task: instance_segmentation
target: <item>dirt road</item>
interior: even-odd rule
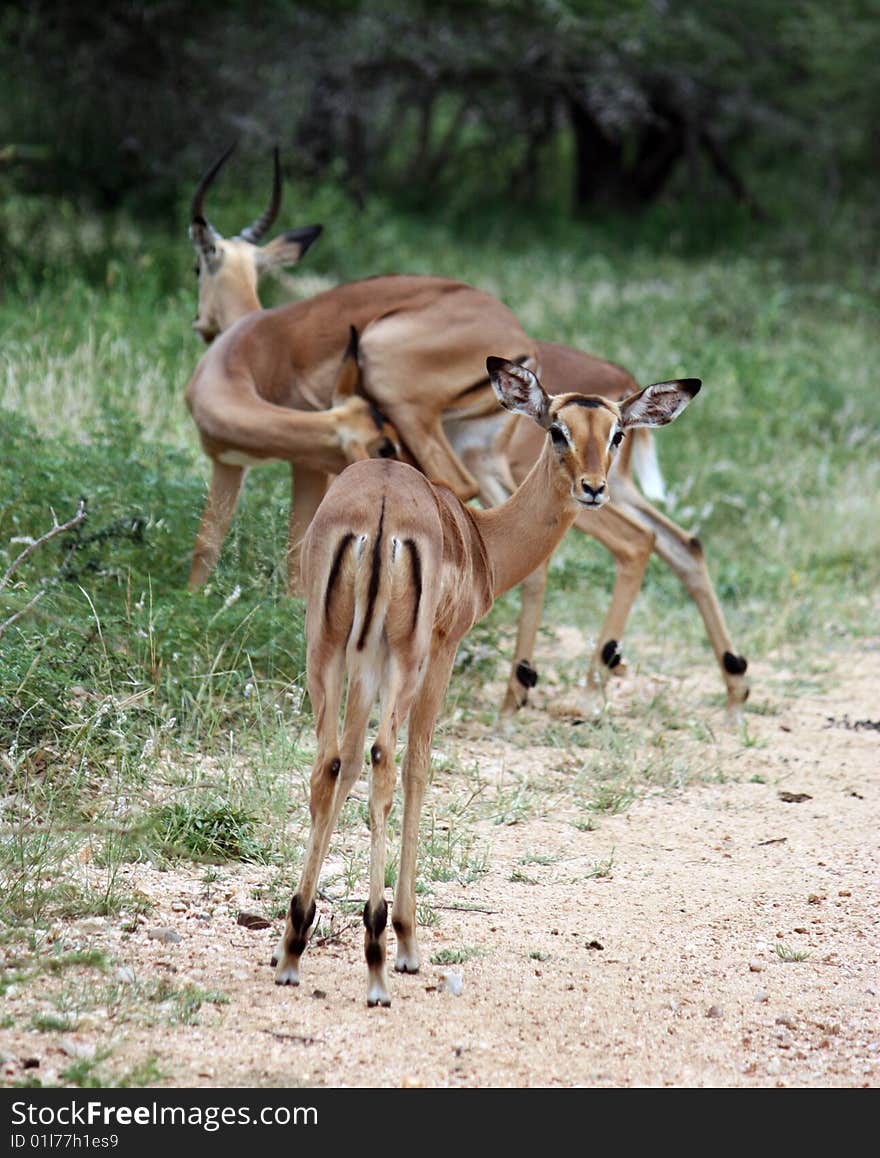
[[[577,759],[550,741],[540,699],[505,740],[476,723],[449,728],[442,741],[456,759],[436,774],[432,792],[464,791],[456,780],[478,765],[484,792],[507,790],[505,812],[474,822],[469,856],[486,860],[470,883],[434,881],[430,902],[436,923],[422,932],[423,970],[419,976],[392,976],[392,1008],[366,1009],[362,931],[357,914],[346,916],[325,901],[318,915],[326,936],[305,955],[301,989],[276,988],[267,961],[281,925],[257,931],[235,924],[269,869],[224,865],[211,887],[213,902],[206,913],[204,870],[165,872],[130,865],[132,881],[159,904],[137,935],[126,937],[111,921],[71,923],[68,938],[112,953],[120,986],[164,978],[224,994],[224,1003],[202,1002],[196,1023],[141,1025],[106,1008],[84,1013],[72,1032],[51,1034],[28,1029],[29,990],[7,1002],[17,1023],[0,1031],[7,1084],[21,1076],[21,1058],[37,1058],[43,1080],[56,1078],[75,1057],[110,1048],[115,1072],[152,1056],[165,1086],[880,1087],[880,727],[880,647],[869,643],[860,654],[829,657],[830,671],[804,691],[789,673],[754,664],[757,698],[772,702],[772,710],[749,716],[747,736],[724,732],[711,672],[675,684],[672,695],[695,702],[700,735],[676,734],[675,758],[691,771],[684,783],[642,791],[627,808],[586,814],[572,792],[553,788],[577,775]],[[634,674],[621,681],[611,710],[621,712],[653,693],[651,677]],[[155,926],[172,930],[180,940],[148,938]],[[521,808],[515,808],[517,791],[538,793]],[[651,743],[632,758],[651,761]]]

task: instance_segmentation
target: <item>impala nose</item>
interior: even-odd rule
[[[193,330],[197,332],[206,344],[211,344],[216,336],[218,331],[213,327],[208,324],[201,321],[200,317],[197,316],[193,321],[192,326]]]
[[[586,478],[582,478],[580,481],[581,490],[583,495],[583,501],[590,505],[596,505],[604,503],[607,499],[606,487],[604,482],[595,487],[590,484]]]

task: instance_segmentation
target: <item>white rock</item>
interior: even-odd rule
[[[79,1058],[93,1059],[96,1052],[96,1048],[93,1042],[76,1042],[69,1039],[61,1039],[58,1043],[60,1049],[69,1056]]]
[[[442,976],[441,988],[448,992],[454,996],[460,996],[463,988],[463,979],[461,975],[453,971],[446,971]]]

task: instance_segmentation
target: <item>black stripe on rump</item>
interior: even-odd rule
[[[325,617],[329,617],[330,605],[333,589],[337,581],[345,552],[348,547],[355,537],[354,533],[348,532],[341,540],[336,550],[328,579],[325,595],[324,605]]]
[[[416,630],[422,594],[422,571],[420,555],[415,540],[408,539],[403,542],[409,553],[415,591],[415,603],[412,624],[412,632]]]
[[[383,496],[377,533],[372,554],[370,583],[369,584],[367,606],[364,620],[357,646],[358,651],[363,650],[372,620],[375,608],[375,604],[378,593],[381,567],[381,550],[383,535],[385,500]]]

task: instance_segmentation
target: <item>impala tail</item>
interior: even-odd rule
[[[658,457],[653,432],[647,428],[636,428],[633,432],[632,459],[633,470],[643,493],[648,499],[655,501],[665,501],[667,492]]]

